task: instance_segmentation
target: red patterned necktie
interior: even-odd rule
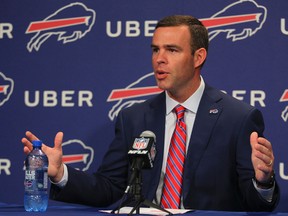
[[[176,125],[171,141],[167,161],[165,178],[164,179],[164,184],[161,201],[161,206],[164,208],[169,208],[176,209],[180,208],[181,200],[182,184],[184,165],[185,158],[186,152],[186,125],[184,121],[184,116],[185,108],[180,105],[175,106],[175,110],[177,117]]]

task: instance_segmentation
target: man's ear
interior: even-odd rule
[[[207,52],[205,48],[199,48],[199,49],[195,51],[194,56],[194,62],[195,68],[201,67],[201,66],[204,62],[205,61],[207,56]]]

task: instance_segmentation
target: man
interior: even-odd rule
[[[208,34],[206,29],[200,21],[190,16],[179,16],[166,17],[157,23],[152,42],[152,62],[157,83],[164,92],[142,103],[123,110],[118,115],[115,127],[115,137],[108,150],[98,171],[92,175],[72,169],[62,163],[62,132],[56,133],[54,149],[43,145],[43,151],[48,155],[49,161],[48,173],[52,182],[51,199],[97,206],[108,206],[122,197],[130,175],[127,153],[134,139],[145,130],[153,131],[157,138],[156,148],[157,152],[154,162],[154,168],[142,171],[143,183],[142,190],[144,197],[166,208],[181,208],[211,210],[244,211],[272,211],[277,205],[279,198],[279,190],[273,173],[274,157],[271,143],[263,137],[264,123],[260,111],[221,92],[206,84],[200,74],[201,69],[206,59],[208,47]],[[179,171],[180,179],[168,186],[169,172],[175,175],[176,171],[170,171],[176,167],[171,161],[169,148],[171,137],[184,147],[183,151],[185,155],[181,157],[183,161],[179,162],[184,170]],[[30,132],[26,132],[27,138],[23,138],[24,152],[28,153],[31,149],[31,140],[38,139]],[[180,103],[182,116],[176,119],[174,109]],[[174,192],[169,192],[178,182],[180,191]],[[178,134],[178,139],[173,136],[174,127]],[[175,193],[179,198],[170,197],[169,193]]]

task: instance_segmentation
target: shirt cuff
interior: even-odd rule
[[[68,181],[68,170],[66,165],[64,164],[63,163],[64,173],[62,178],[59,182],[55,182],[51,181],[51,178],[50,181],[51,183],[61,188],[65,187]]]
[[[253,180],[252,178],[253,184],[255,188],[264,199],[269,202],[272,202],[273,195],[275,187],[275,183],[274,181],[273,187],[266,189],[264,189],[257,187],[257,185],[254,179]]]

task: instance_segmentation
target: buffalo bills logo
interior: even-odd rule
[[[152,85],[151,84],[151,83],[155,83],[154,74],[153,72],[143,76],[125,88],[121,89],[114,89],[110,94],[107,100],[109,102],[114,101],[118,101],[109,112],[109,114],[108,115],[111,121],[115,119],[120,111],[124,108],[130,107],[131,106],[136,103],[140,103],[146,100],[148,95],[149,96],[160,93],[162,90],[157,87],[158,86]]]
[[[93,148],[90,147],[85,145],[81,140],[73,139],[75,140],[70,140],[62,144],[64,154],[62,159],[64,164],[68,164],[73,167],[79,170],[85,171],[88,170],[94,158],[94,152]]]
[[[14,87],[14,81],[10,78],[6,77],[1,71],[0,74],[0,106],[1,106],[6,102],[7,102],[12,94]]]
[[[96,14],[94,10],[88,8],[82,3],[76,2],[63,7],[41,21],[37,21],[31,22],[29,26],[26,31],[26,34],[32,33],[36,33],[32,38],[27,45],[27,49],[31,52],[34,50],[38,51],[43,43],[51,37],[53,36],[57,37],[57,41],[62,41],[64,45],[66,43],[73,42],[84,37],[88,32],[90,32],[95,22]]]
[[[209,31],[209,38],[210,42],[214,38],[221,33],[225,33],[227,39],[231,39],[233,41],[242,40],[254,35],[258,31],[262,28],[263,25],[266,20],[267,14],[267,10],[265,7],[258,5],[255,1],[249,0],[241,0],[229,5],[209,18],[207,19],[200,19]],[[244,13],[239,14],[239,11],[244,11]]]

